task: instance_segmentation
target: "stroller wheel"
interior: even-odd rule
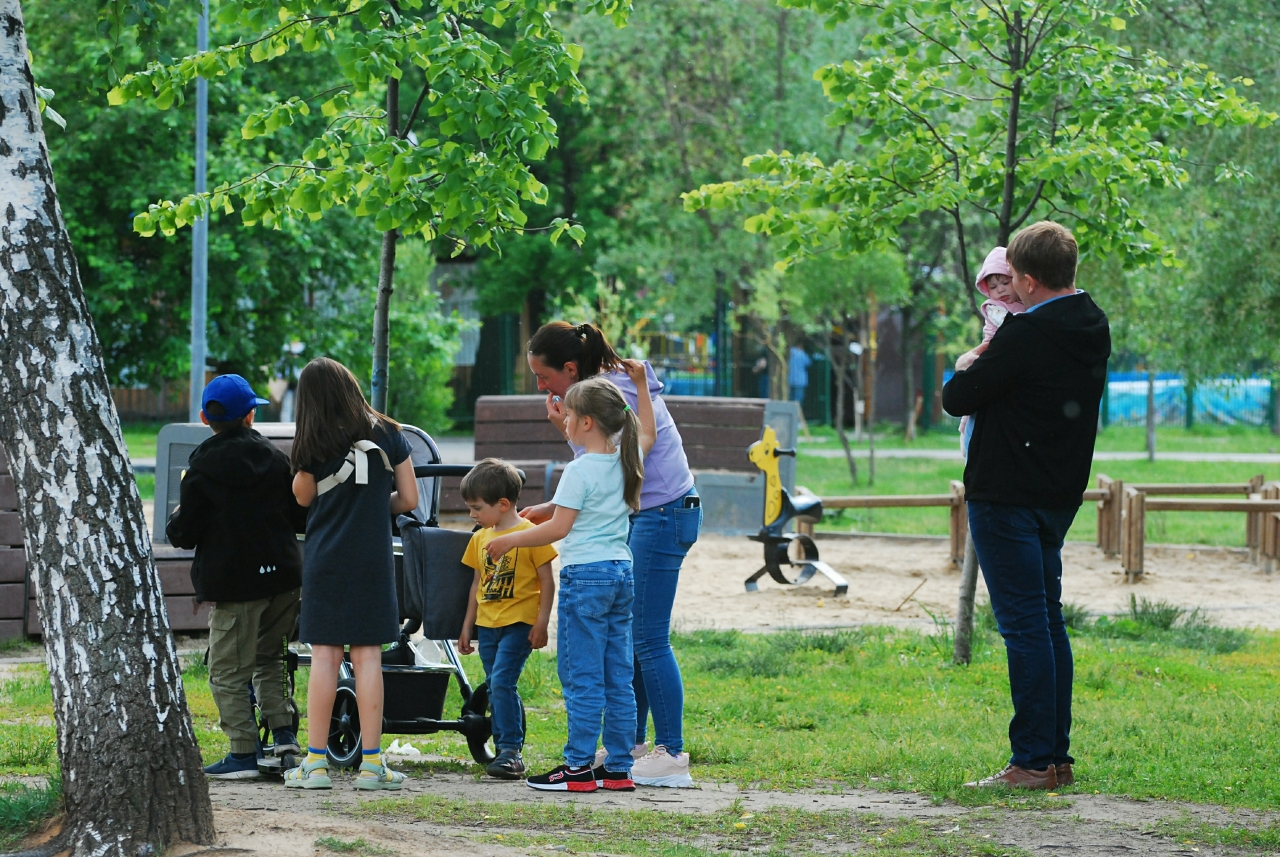
[[[331,716],[327,749],[330,763],[339,768],[353,768],[358,765],[361,757],[361,734],[354,679],[341,679],[338,683],[333,710]]]
[[[469,700],[463,705],[462,718],[467,725],[463,731],[473,758],[478,764],[487,765],[496,758],[496,753],[490,742],[492,735],[492,722],[487,681],[474,689]],[[522,701],[520,701],[520,711],[523,731],[527,732],[527,722]]]

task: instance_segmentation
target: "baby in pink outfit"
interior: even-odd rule
[[[996,247],[987,256],[977,277],[977,288],[988,298],[980,305],[980,312],[983,318],[983,338],[978,346],[960,356],[955,363],[956,371],[963,371],[973,364],[987,348],[991,340],[1008,315],[1025,311],[1026,307],[1021,303],[1011,287],[1012,275],[1006,260],[1006,247]],[[967,416],[961,420],[962,449],[967,453],[971,417]]]

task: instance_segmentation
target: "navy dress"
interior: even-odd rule
[[[368,483],[357,485],[355,474],[314,499],[308,515],[303,569],[300,641],[314,645],[382,645],[399,639],[399,612],[395,584],[390,496],[394,489],[394,473],[387,471],[377,450],[368,453]],[[410,455],[410,445],[401,432],[378,423],[372,441],[385,451],[392,468]],[[303,468],[319,481],[341,469],[346,453],[313,469]]]

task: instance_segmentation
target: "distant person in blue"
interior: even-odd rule
[[[803,403],[808,383],[808,369],[812,362],[812,358],[801,348],[797,346],[792,346],[789,353],[789,367],[788,380],[790,388],[790,400],[796,402]]]

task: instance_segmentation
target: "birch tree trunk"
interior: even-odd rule
[[[19,0],[0,0],[0,321],[0,436],[16,485],[30,573],[43,630],[53,700],[66,813],[61,842],[76,855],[131,856],[162,852],[175,842],[213,843],[214,831],[211,806],[139,497],[58,201],[34,90]]]

